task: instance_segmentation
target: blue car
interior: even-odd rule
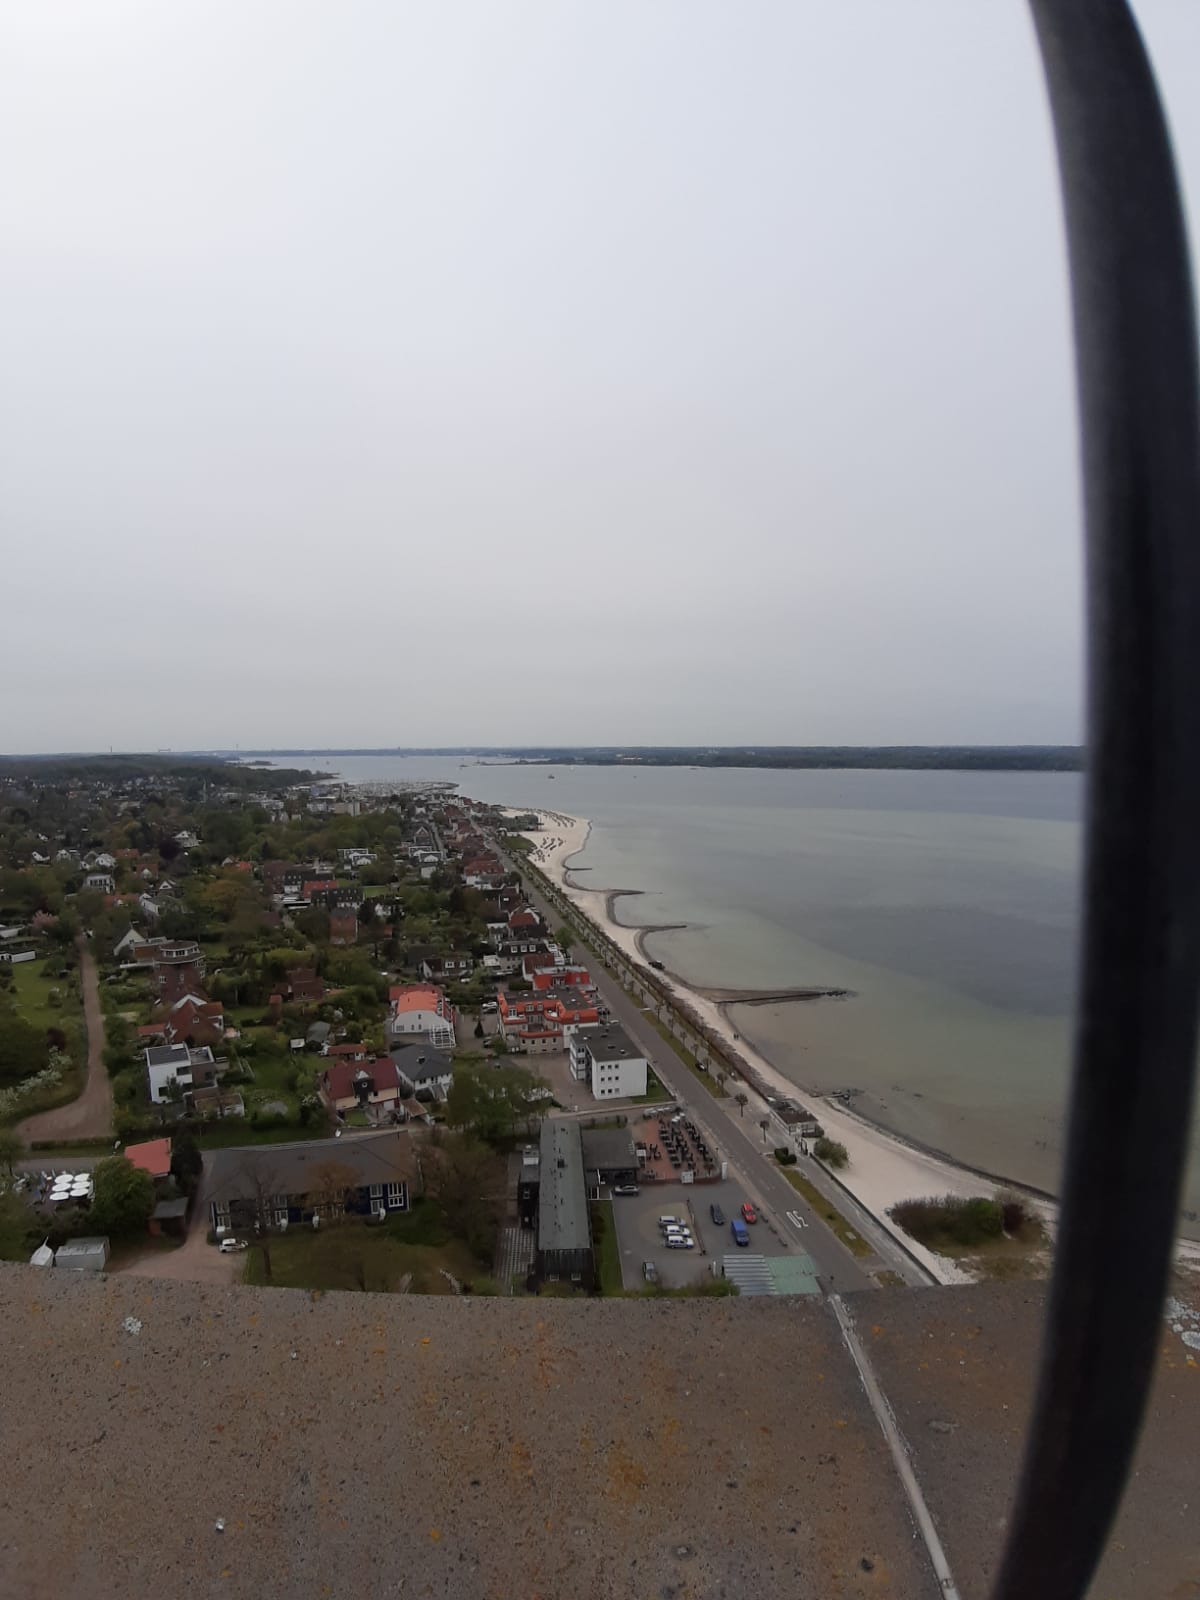
[[[723,1226],[725,1221],[725,1216],[720,1206],[714,1203],[710,1207],[710,1214],[713,1223],[718,1226]]]

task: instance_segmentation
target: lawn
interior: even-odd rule
[[[13,982],[10,992],[17,1010],[26,1021],[40,1029],[58,1027],[69,1033],[79,1018],[81,1009],[78,994],[69,978],[54,978],[46,975],[44,961],[13,965],[12,970]],[[58,1007],[51,1003],[50,994],[56,988],[63,999]]]
[[[399,1292],[403,1280],[410,1276],[409,1293],[448,1294],[455,1292],[440,1270],[444,1269],[466,1284],[486,1275],[465,1245],[455,1239],[429,1245],[398,1236],[391,1223],[376,1227],[356,1222],[345,1222],[316,1231],[306,1228],[271,1237],[269,1244],[270,1276],[266,1271],[262,1246],[253,1246],[247,1254],[243,1281],[252,1284],[324,1290]]]
[[[619,1295],[623,1293],[623,1285],[618,1242],[613,1214],[613,1201],[607,1200],[592,1203],[590,1207],[592,1219],[597,1278],[601,1295]]]
[[[703,1085],[714,1098],[724,1098],[724,1091],[717,1083],[714,1076],[698,1066],[695,1055],[684,1046],[657,1017],[651,1009],[645,1009],[642,1014],[672,1049],[680,1060]]]
[[[853,1255],[861,1257],[872,1254],[872,1248],[809,1180],[790,1168],[780,1168],[788,1181],[808,1202],[814,1211]]]
[[[254,1127],[248,1118],[233,1116],[223,1119],[218,1127],[197,1135],[197,1145],[204,1150],[264,1144],[288,1143],[329,1136],[330,1131],[323,1114],[313,1118],[306,1127],[289,1125],[279,1126]]]
[[[633,1097],[632,1104],[655,1104],[668,1101],[672,1098],[652,1068],[647,1068],[647,1091],[643,1096]]]

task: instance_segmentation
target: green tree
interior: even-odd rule
[[[739,1091],[734,1097],[736,1102],[739,1107],[739,1113],[742,1117],[749,1102],[749,1096],[743,1091]]]
[[[41,1241],[32,1233],[35,1216],[19,1195],[10,1189],[0,1188],[0,1259],[11,1261],[27,1261],[35,1243]]]
[[[203,1158],[191,1129],[181,1125],[176,1130],[172,1138],[170,1169],[180,1189],[189,1194],[194,1191],[202,1172]]]
[[[93,1172],[94,1192],[91,1210],[91,1220],[98,1232],[119,1236],[146,1230],[154,1204],[154,1185],[149,1173],[135,1166],[123,1156],[112,1156],[98,1163]]]
[[[0,1083],[12,1083],[43,1069],[49,1061],[49,1053],[45,1032],[26,1021],[9,1008],[0,1008]]]
[[[565,923],[559,927],[555,937],[555,941],[563,952],[564,958],[569,959],[572,951],[575,947],[576,939],[573,930]]]
[[[446,1105],[447,1120],[452,1126],[471,1131],[480,1138],[491,1141],[511,1135],[520,1127],[525,1127],[545,1114],[547,1102],[544,1096],[545,1082],[520,1066],[491,1067],[462,1065],[455,1072]]]
[[[9,1180],[12,1179],[16,1163],[23,1158],[26,1152],[24,1142],[14,1128],[0,1128],[0,1170],[6,1174]]]
[[[480,1261],[490,1262],[506,1201],[507,1184],[504,1160],[487,1145],[467,1135],[438,1132],[428,1141],[422,1166],[427,1194],[440,1208],[448,1225],[467,1245]]]

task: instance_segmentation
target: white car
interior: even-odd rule
[[[220,1253],[234,1253],[246,1250],[248,1247],[246,1241],[235,1239],[225,1238],[220,1241],[218,1247]]]
[[[665,1241],[666,1247],[670,1249],[691,1249],[695,1248],[695,1241],[690,1236],[686,1237],[678,1235],[671,1235]]]

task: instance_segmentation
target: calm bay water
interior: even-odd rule
[[[643,896],[618,903],[621,919],[639,925],[688,924],[650,937],[651,952],[693,984],[727,987],[837,986],[854,991],[852,999],[733,1008],[734,1025],[801,1087],[859,1090],[858,1108],[878,1122],[982,1168],[1055,1191],[1060,1168],[1077,927],[1081,784],[1077,774],[850,772],[488,766],[434,758],[336,757],[318,763],[352,781],[393,777],[450,779],[468,795],[494,803],[556,809],[592,819],[588,850],[576,862],[592,887],[642,889]],[[1200,1213],[1200,1140],[1185,1205]]]

